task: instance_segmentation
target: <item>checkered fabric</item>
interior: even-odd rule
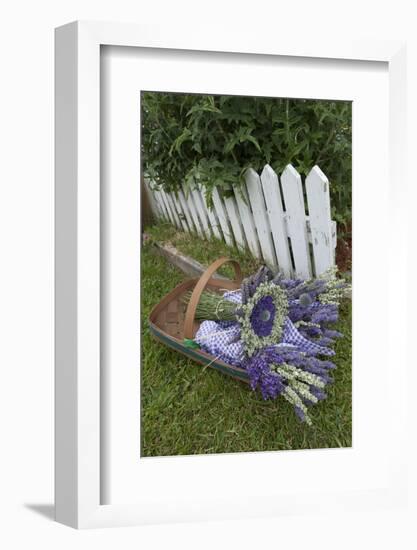
[[[208,320],[203,322],[198,330],[194,339],[200,346],[204,350],[214,356],[232,365],[239,366],[244,356],[243,344],[240,339],[240,325],[236,322],[223,323]]]
[[[240,325],[236,322],[218,322],[207,320],[201,324],[195,336],[195,341],[199,344],[201,348],[215,357],[220,359],[232,365],[239,366],[244,358],[244,350],[242,342],[240,339]],[[282,337],[277,346],[291,346],[310,355],[316,355],[320,354],[329,356],[335,353],[332,349],[317,344],[309,340],[302,335],[288,317],[284,321]],[[229,300],[236,303],[241,303],[241,298],[240,291],[224,293],[224,297]]]
[[[334,350],[317,344],[306,338],[301,334],[289,318],[287,317],[284,323],[282,341],[283,344],[291,344],[295,346],[298,350],[306,353],[310,355],[316,355],[320,354],[330,356],[335,354]]]

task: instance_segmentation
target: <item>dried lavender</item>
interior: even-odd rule
[[[259,285],[271,281],[273,278],[273,274],[270,269],[266,266],[261,266],[256,273],[250,276],[243,280],[241,287],[242,293],[242,303],[245,304],[252,298],[255,292]]]
[[[212,291],[204,291],[201,295],[196,309],[195,318],[199,320],[237,321],[236,312],[238,308],[236,303],[225,299],[222,295]],[[188,305],[191,298],[192,292],[187,292],[182,298],[183,304]]]
[[[225,297],[206,291],[197,310],[198,318],[213,319],[220,328],[225,321],[237,328],[232,344],[220,334],[216,339],[216,353],[227,353],[231,363],[247,369],[252,389],[259,389],[264,399],[274,399],[280,396],[292,404],[296,415],[306,423],[311,424],[308,408],[326,397],[325,387],[332,382],[331,372],[335,367],[333,362],[318,357],[334,355],[333,343],[342,334],[329,328],[329,324],[337,321],[340,301],[350,292],[350,287],[344,280],[336,278],[336,269],[330,270],[316,280],[285,279],[280,273],[274,276],[268,268],[263,266],[254,274],[243,281],[240,292],[226,293]],[[211,348],[205,347],[203,337],[200,345],[209,352],[215,352]],[[230,350],[236,344],[236,358]]]
[[[244,365],[250,377],[252,389],[259,388],[264,399],[274,399],[281,396],[292,404],[298,417],[310,425],[311,419],[308,413],[308,407],[325,398],[324,387],[332,381],[327,372],[335,366],[330,362],[318,359],[296,349],[284,346],[271,346],[261,350],[251,358],[246,359]]]
[[[253,295],[246,303],[241,306],[242,315],[237,319],[241,326],[241,338],[244,345],[245,352],[248,356],[252,356],[256,351],[269,345],[278,343],[281,338],[284,322],[288,312],[288,304],[286,292],[278,286],[266,281],[259,284]]]

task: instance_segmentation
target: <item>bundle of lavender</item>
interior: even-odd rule
[[[337,321],[340,301],[351,292],[350,285],[336,276],[338,268],[332,268],[317,279],[306,281],[299,279],[285,279],[281,274],[275,275],[264,265],[253,275],[243,280],[240,290],[226,292],[222,295],[209,291],[203,292],[196,312],[196,318],[203,321],[194,339],[195,343],[206,351],[230,364],[242,367],[248,372],[252,389],[259,388],[264,399],[282,397],[291,403],[300,419],[311,425],[308,407],[326,397],[324,388],[332,380],[328,372],[336,366],[324,357],[335,355],[332,346],[335,339],[343,336],[338,332],[330,329],[328,325]],[[189,293],[185,298],[186,303],[191,298]]]

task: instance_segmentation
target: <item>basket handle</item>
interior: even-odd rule
[[[184,325],[184,337],[191,339],[193,338],[193,329],[196,310],[202,293],[209,282],[213,274],[225,263],[230,263],[234,266],[236,284],[240,286],[242,279],[242,272],[239,263],[226,257],[221,257],[212,263],[202,275],[195,286],[186,310]]]

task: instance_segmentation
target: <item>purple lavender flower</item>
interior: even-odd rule
[[[274,399],[281,395],[293,404],[296,415],[303,421],[311,423],[307,411],[307,407],[326,397],[324,387],[333,381],[327,372],[334,367],[333,363],[319,359],[291,346],[281,345],[277,346],[269,346],[260,350],[253,356],[244,360],[242,365],[248,372],[252,389],[260,389],[263,399]]]
[[[271,332],[273,327],[276,311],[272,296],[268,295],[262,297],[256,304],[252,311],[250,319],[252,328],[256,335],[262,337],[268,336]]]
[[[296,414],[303,423],[306,419],[306,416],[303,410],[298,406],[294,406],[294,410]]]
[[[270,398],[274,399],[285,390],[285,385],[281,377],[277,374],[271,371],[267,358],[264,353],[259,353],[246,362],[246,368],[250,378],[250,383],[253,390],[258,388],[261,392],[263,398],[266,399]]]
[[[246,355],[251,356],[258,350],[272,344],[277,344],[281,339],[284,322],[288,312],[288,303],[285,291],[271,282],[263,282],[258,285],[254,294],[239,308],[242,313],[238,318],[241,328],[241,337]]]
[[[261,267],[257,273],[243,281],[236,314],[239,328],[242,353],[238,362],[248,373],[252,389],[259,389],[264,399],[274,399],[281,396],[293,405],[295,413],[299,419],[311,424],[307,408],[326,397],[325,387],[333,381],[330,373],[336,366],[322,357],[334,355],[333,340],[342,336],[338,331],[328,329],[328,324],[338,320],[338,305],[345,283],[340,283],[333,278],[321,278],[309,281],[285,279],[280,273],[275,278],[267,268]]]

